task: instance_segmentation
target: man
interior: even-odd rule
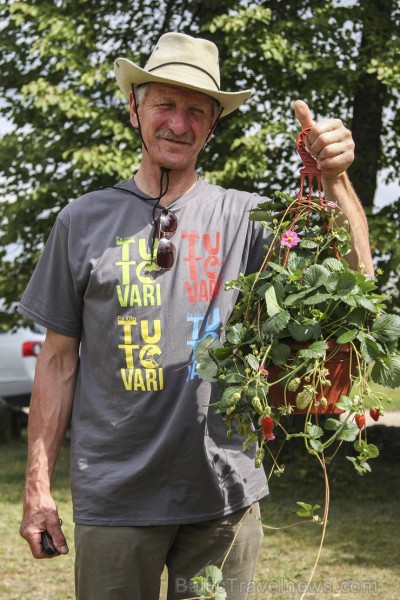
[[[263,472],[254,468],[254,448],[244,454],[238,434],[228,440],[221,419],[212,409],[217,390],[197,377],[193,351],[202,337],[219,335],[236,299],[234,291],[224,292],[223,283],[259,266],[263,253],[263,230],[248,219],[248,211],[260,201],[258,195],[219,188],[198,178],[195,168],[199,152],[209,140],[217,120],[235,109],[250,96],[250,91],[231,93],[219,90],[218,52],[213,43],[181,34],[163,34],[144,69],[123,58],[115,60],[116,80],[129,99],[131,122],[142,138],[142,162],[133,179],[79,198],[61,211],[20,306],[22,312],[49,329],[38,361],[29,422],[29,451],[22,532],[36,558],[46,558],[40,534],[45,530],[51,535],[57,555],[69,552],[50,490],[52,472],[72,414],[71,459],[76,551],[76,591],[78,600],[159,600],[160,575],[166,565],[169,571],[168,600],[191,597],[190,579],[207,564],[223,564],[229,600],[246,598],[261,540],[258,500],[268,492]],[[314,125],[308,107],[299,100],[294,107],[302,128],[311,126],[307,145],[322,169],[325,195],[340,204],[349,217],[353,238],[352,264],[372,269],[365,216],[345,174],[354,157],[351,134],[339,120],[328,119]]]

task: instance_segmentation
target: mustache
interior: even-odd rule
[[[158,139],[163,139],[193,145],[194,141],[193,136],[188,133],[180,135],[175,134],[169,129],[160,129],[156,131],[155,136]]]

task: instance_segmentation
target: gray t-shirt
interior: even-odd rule
[[[154,201],[111,188],[89,193],[71,203],[60,212],[40,260],[20,304],[20,311],[51,330],[81,339],[80,364],[74,399],[71,432],[71,481],[75,522],[82,524],[123,526],[187,523],[217,518],[249,505],[267,493],[264,471],[254,467],[254,448],[244,454],[241,438],[236,434],[229,440],[222,419],[211,406],[218,393],[215,386],[198,378],[193,351],[204,336],[219,336],[236,300],[236,292],[224,290],[224,282],[259,267],[263,256],[264,230],[249,220],[249,210],[261,200],[258,195],[224,189],[200,179],[195,188],[169,205],[178,220],[177,230],[171,239],[176,248],[175,265],[169,270],[160,270],[150,259]],[[141,194],[132,181],[124,181],[119,187]]]

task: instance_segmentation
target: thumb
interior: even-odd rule
[[[302,129],[308,128],[313,126],[314,124],[310,110],[308,106],[305,102],[301,100],[294,101],[294,107],[295,115],[297,119],[300,123]]]

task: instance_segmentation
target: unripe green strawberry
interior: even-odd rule
[[[252,400],[252,405],[256,412],[261,415],[263,411],[263,409],[261,401],[259,397],[257,396],[255,396]]]
[[[255,458],[255,464],[256,468],[258,468],[262,466],[264,455],[265,453],[264,448],[260,448],[256,451]]]
[[[298,376],[290,381],[289,382],[287,387],[290,392],[294,392],[298,389],[301,382],[301,380]]]

